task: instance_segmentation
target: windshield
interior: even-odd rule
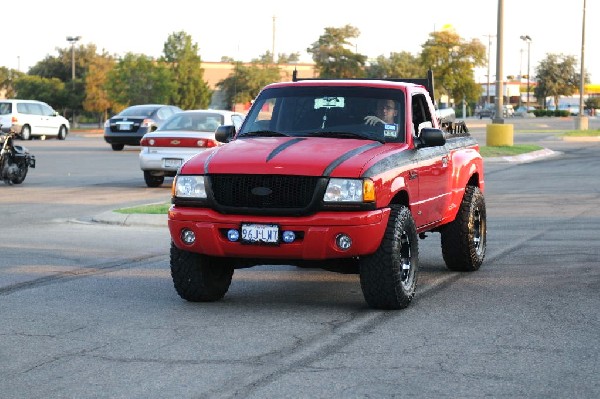
[[[265,89],[260,94],[255,101],[237,137],[238,138],[262,136],[329,137],[374,140],[382,142],[405,142],[404,123],[404,92],[397,90],[351,86],[294,86],[290,87]]]

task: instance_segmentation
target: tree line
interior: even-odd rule
[[[130,52],[121,57],[98,51],[94,44],[57,48],[58,56],[48,56],[34,65],[27,73],[0,66],[0,89],[4,90],[7,98],[37,99],[48,103],[68,116],[90,115],[101,124],[110,115],[130,105],[149,103],[169,103],[187,109],[208,108],[213,93],[204,78],[198,46],[185,31],[171,33],[164,44],[162,56],[156,58]],[[475,82],[474,68],[487,66],[486,49],[479,39],[465,40],[453,30],[438,31],[430,33],[419,54],[414,55],[407,51],[391,52],[388,57],[381,55],[372,60],[354,50],[352,40],[359,37],[361,31],[350,25],[339,27],[326,27],[322,35],[306,49],[314,62],[317,75],[324,78],[423,78],[428,69],[432,69],[435,77],[436,100],[445,94],[457,104],[464,100],[470,104],[477,103],[481,97],[481,86]],[[232,74],[218,83],[217,88],[222,90],[227,107],[251,101],[265,85],[280,80],[281,65],[299,61],[299,53],[274,55],[267,51],[248,64],[224,56],[221,62],[231,62],[233,66]],[[578,91],[580,77],[576,70],[575,56],[548,54],[536,69],[535,96],[540,99],[550,96],[571,95]],[[72,54],[75,60],[75,79],[72,79]]]

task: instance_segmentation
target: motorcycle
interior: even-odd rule
[[[30,167],[35,169],[35,156],[30,154],[26,147],[14,144],[14,140],[19,134],[10,128],[3,128],[0,124],[0,142],[1,146],[0,153],[0,177],[7,185],[20,184],[24,181]]]

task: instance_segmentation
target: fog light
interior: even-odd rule
[[[181,238],[184,243],[189,244],[193,244],[195,241],[195,233],[191,230],[187,229],[183,229],[181,233]]]
[[[295,239],[295,233],[292,231],[284,231],[282,237],[283,241],[286,243],[290,243],[294,241]]]
[[[337,247],[344,251],[348,250],[351,246],[352,244],[352,240],[348,235],[341,233],[343,234],[338,234],[335,239]]]
[[[238,230],[234,229],[230,229],[227,233],[227,237],[231,242],[235,242],[239,240],[239,234]]]

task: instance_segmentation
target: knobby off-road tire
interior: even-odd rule
[[[148,187],[152,187],[152,188],[161,186],[163,184],[164,180],[164,176],[156,176],[152,175],[150,171],[144,171],[144,179]]]
[[[484,197],[479,188],[474,186],[467,186],[466,190],[455,220],[444,227],[441,231],[441,243],[443,258],[448,269],[455,271],[474,271],[479,269],[485,257],[487,229],[486,216],[486,209]]]
[[[173,243],[171,243],[170,256],[170,260],[171,274],[175,288],[179,296],[187,301],[196,302],[209,302],[216,301],[224,297],[229,288],[232,278],[234,270],[232,266],[226,264],[220,259],[178,249]]]
[[[414,221],[409,209],[404,206],[392,206],[388,224],[382,242],[375,253],[362,259],[359,266],[360,270],[360,283],[365,300],[370,307],[378,309],[401,309],[407,307],[414,296],[417,282],[418,262],[418,239]]]

